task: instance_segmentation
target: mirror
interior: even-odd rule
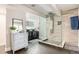
[[[12,26],[16,28],[16,31],[22,31],[23,29],[23,20],[22,19],[12,18]]]

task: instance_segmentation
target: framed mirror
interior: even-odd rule
[[[12,26],[16,28],[17,31],[22,31],[23,29],[23,20],[22,19],[12,18]]]

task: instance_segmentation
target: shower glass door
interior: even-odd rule
[[[62,42],[64,42],[62,41],[62,20],[60,16],[54,16],[54,19],[51,20],[51,18],[50,18],[47,20],[47,28],[48,28],[48,31],[47,31],[48,32],[48,35],[47,36],[48,36],[48,41],[47,41],[49,44],[51,44],[51,45],[56,45],[56,46],[59,46],[62,47]],[[52,21],[52,20],[54,20]],[[52,30],[52,29],[54,29]],[[53,27],[52,27],[53,26]],[[52,32],[53,31],[53,32]]]
[[[46,18],[42,17],[38,18],[40,19],[39,22],[40,22],[39,25],[39,37],[42,41],[43,40],[47,39],[47,35],[46,26]]]
[[[62,43],[63,45],[62,34],[62,20],[60,16],[54,16],[54,18],[53,19],[49,17],[45,19],[46,18],[41,18],[40,21],[40,38],[43,39],[49,39],[47,40],[43,40],[43,44],[44,43],[57,46],[59,47],[63,47]]]

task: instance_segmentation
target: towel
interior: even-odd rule
[[[79,25],[78,16],[74,16],[70,18],[71,20],[71,27],[73,30],[77,30],[79,27],[78,23]]]

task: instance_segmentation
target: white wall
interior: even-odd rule
[[[6,9],[1,7],[0,8],[0,46],[1,46],[5,45],[6,41],[5,43],[6,39]]]
[[[78,10],[76,9],[68,11],[66,11],[64,13],[64,15],[62,15],[62,24],[63,22],[62,26],[63,24],[62,28],[63,32],[62,30],[63,34],[62,38],[63,36],[63,40],[65,40],[66,42],[66,44],[73,46],[78,46],[78,30],[72,30],[71,27],[70,17],[75,16],[79,15],[78,14]]]

